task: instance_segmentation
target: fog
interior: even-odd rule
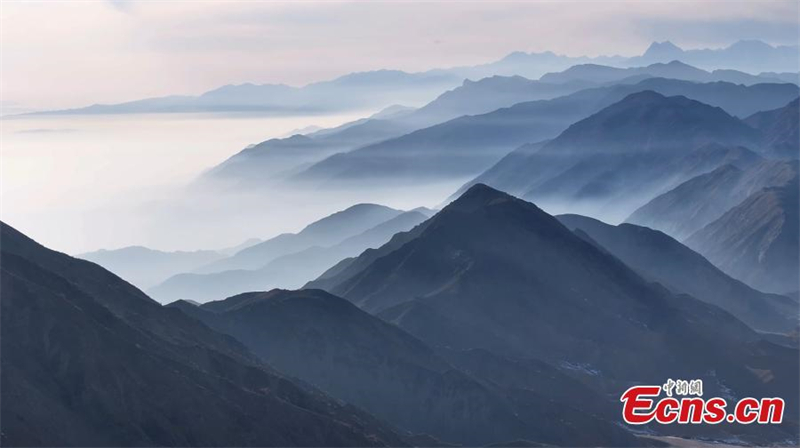
[[[462,180],[427,186],[420,189],[395,189],[324,192],[268,189],[247,193],[210,193],[206,190],[186,189],[187,185],[201,173],[249,145],[310,125],[330,127],[368,115],[375,111],[361,111],[351,114],[281,117],[171,114],[80,116],[35,116],[2,119],[2,128],[2,219],[48,247],[73,254],[99,249],[139,245],[166,250],[214,249],[237,244],[250,237],[266,238],[282,232],[295,231],[314,220],[358,202],[375,202],[399,208],[437,205],[460,185]]]

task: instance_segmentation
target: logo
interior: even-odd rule
[[[785,402],[779,397],[757,399],[749,397],[740,399],[729,407],[729,403],[722,397],[703,398],[703,380],[669,380],[661,386],[653,385],[634,386],[628,389],[622,394],[620,400],[623,404],[622,415],[625,422],[632,425],[641,425],[653,422],[664,424],[718,424],[724,422],[742,424],[778,424],[782,422]]]

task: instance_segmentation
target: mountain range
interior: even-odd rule
[[[180,273],[147,290],[150,295],[163,302],[181,299],[190,299],[203,302],[229,296],[243,291],[260,290],[278,287],[285,288],[298,288],[310,280],[318,276],[340,260],[357,255],[367,249],[381,246],[396,233],[409,230],[429,217],[429,212],[423,209],[404,212],[372,204],[359,204],[315,222],[296,234],[284,234],[242,251],[228,258],[212,263],[193,272]]]
[[[261,239],[251,238],[235,246],[212,250],[182,251],[164,251],[152,249],[141,246],[132,246],[109,250],[103,249],[97,251],[79,254],[75,256],[96,263],[124,278],[141,289],[147,289],[160,283],[172,276],[180,273],[194,270],[230,256],[253,245],[260,243]]]
[[[403,211],[380,205],[364,203],[357,204],[312,222],[295,234],[289,233],[282,234],[241,250],[226,258],[195,269],[199,273],[209,273],[235,269],[255,269],[280,256],[291,254],[316,246],[330,246],[357,235],[400,215]]]
[[[178,273],[190,271],[225,257],[219,252],[209,250],[168,252],[155,250],[140,246],[132,246],[114,250],[102,250],[77,255],[77,257],[96,263],[124,278],[138,287],[143,289],[153,286]]]
[[[267,366],[235,340],[216,332],[178,310],[166,309],[120,278],[92,263],[49,250],[2,222],[0,229],[3,243],[1,248],[2,316],[2,444],[8,446],[149,446],[153,445],[330,446],[408,446],[411,442],[367,413],[339,403],[306,384],[294,382]]]
[[[362,254],[343,269],[325,276],[325,289],[393,323],[432,346],[455,350],[481,349],[502,357],[542,360],[561,369],[607,395],[617,397],[630,383],[661,384],[661,377],[704,377],[704,393],[739,396],[779,394],[784,397],[796,397],[797,350],[771,344],[724,310],[684,294],[674,294],[662,286],[647,281],[612,254],[576,234],[532,204],[479,184],[474,186],[426,222],[405,234],[399,234],[384,247]],[[797,430],[790,424],[772,433],[776,428],[707,427],[687,429],[675,427],[647,427],[656,432],[719,431],[749,440],[782,436]],[[753,373],[753,368],[770,370],[775,380],[765,384]],[[796,413],[796,402],[787,405]]]
[[[246,188],[272,185],[287,178],[326,184],[360,182],[366,171],[384,179],[410,177],[409,171],[428,178],[431,165],[452,165],[453,172],[442,172],[447,176],[464,176],[463,171],[474,172],[477,165],[483,168],[520,144],[553,137],[570,124],[613,102],[614,92],[632,92],[649,89],[668,95],[682,95],[724,109],[730,114],[743,118],[764,111],[781,108],[798,96],[798,86],[768,77],[753,77],[750,81],[761,83],[746,85],[721,81],[727,78],[739,82],[737,77],[709,73],[678,62],[626,69],[600,66],[575,66],[563,72],[545,76],[549,81],[535,81],[516,76],[508,77],[494,76],[474,82],[466,80],[461,86],[445,92],[420,109],[394,108],[335,128],[282,138],[271,139],[246,148],[204,174],[201,180],[221,180]],[[791,117],[786,116],[783,130],[765,130],[763,146],[776,146],[781,153],[790,153],[792,138]],[[511,106],[550,99],[554,102],[549,107],[540,109],[541,104],[504,111]],[[450,146],[470,149],[456,159],[452,158]],[[423,155],[404,153],[422,145],[426,148]],[[588,102],[586,106],[575,105],[576,100]],[[590,87],[611,84],[599,90]],[[764,124],[776,121],[764,117]],[[657,76],[671,76],[670,81]],[[387,174],[386,165],[393,167]],[[523,127],[527,120],[532,126]],[[750,125],[758,123],[757,116]]]
[[[202,305],[182,300],[165,307],[96,264],[48,250],[2,223],[3,444],[84,445],[123,444],[282,446],[390,446],[485,445],[640,446],[656,443],[620,426],[616,398],[631,384],[660,384],[666,378],[703,378],[705,395],[726,397],[779,396],[786,398],[786,415],[781,425],[645,426],[648,435],[666,435],[771,444],[798,435],[798,348],[752,330],[735,315],[764,331],[791,331],[793,298],[761,293],[727,276],[698,255],[660,232],[630,225],[612,227],[584,217],[562,217],[574,230],[530,203],[478,183],[431,218],[418,211],[404,213],[376,205],[357,206],[306,227],[306,238],[350,235],[362,216],[390,218],[377,226],[414,215],[420,223],[395,235],[386,243],[338,263],[301,291],[248,292]],[[369,240],[370,230],[355,238]]]
[[[711,171],[692,178],[656,197],[626,218],[628,222],[644,225],[665,232],[678,239],[685,239],[698,230],[718,218],[752,194],[766,187],[786,185],[798,177],[798,161],[788,161],[766,160],[741,147],[743,157],[726,160],[724,164]]]
[[[753,114],[745,120],[748,124],[762,132],[763,137],[760,147],[773,157],[797,159],[800,155],[800,100],[796,99],[783,107]]]
[[[628,58],[619,56],[573,57],[546,52],[537,53],[515,52],[495,62],[480,65],[437,69],[416,73],[409,73],[398,70],[382,70],[352,73],[332,80],[313,83],[300,88],[281,84],[255,84],[249,83],[223,86],[196,96],[168,96],[107,105],[99,104],[81,108],[38,113],[57,114],[93,114],[219,112],[280,113],[285,114],[387,107],[398,98],[403,98],[412,105],[423,104],[442,92],[459,84],[465,79],[475,80],[495,76],[521,76],[532,79],[537,79],[549,72],[558,72],[580,64],[605,65],[622,68],[680,61],[706,70],[727,69],[728,73],[722,72],[717,75],[734,76],[728,80],[742,81],[734,71],[762,74],[758,76],[796,83],[800,59],[797,46],[773,46],[757,40],[737,41],[727,48],[684,50],[669,42],[654,42],[642,55]]]
[[[788,84],[741,86],[725,83],[712,83],[700,84],[683,81],[660,79],[648,79],[632,85],[625,84],[584,90],[554,99],[520,103],[485,114],[458,118],[401,136],[328,157],[294,176],[295,180],[316,185],[358,185],[371,180],[379,179],[387,185],[473,177],[488,169],[516,147],[528,143],[555,137],[572,124],[617,102],[632,93],[650,90],[667,95],[681,95],[746,116],[758,111],[782,106],[798,96],[797,86]],[[743,123],[739,135],[749,134],[744,143],[752,144],[759,134]]]
[[[800,327],[800,304],[794,299],[779,295],[762,293],[727,275],[703,257],[664,233],[645,227],[628,224],[612,226],[595,219],[578,215],[559,215],[558,220],[578,235],[610,253],[635,270],[646,279],[658,282],[677,293],[685,293],[726,310],[753,328],[764,332],[781,333],[790,333]]]
[[[654,197],[697,175],[705,173],[738,158],[759,157],[737,146],[757,147],[762,136],[759,132],[721,109],[683,96],[667,96],[651,91],[642,91],[630,95],[569,127],[553,140],[518,148],[463,187],[460,192],[475,183],[483,182],[552,207],[567,203],[572,210],[594,215],[601,214],[610,219],[622,219]]]
[[[450,73],[409,73],[398,70],[377,70],[373,71],[352,73],[331,80],[313,83],[302,87],[296,87],[283,84],[257,84],[249,83],[225,85],[196,96],[170,96],[150,98],[115,104],[97,104],[81,108],[36,113],[65,115],[86,114],[171,113],[210,113],[231,112],[288,115],[382,108],[391,105],[398,98],[405,98],[410,104],[427,102],[443,91],[456,86],[464,79]]]
[[[780,293],[795,292],[800,284],[800,244],[798,240],[800,232],[798,181],[796,175],[791,182],[781,186],[768,187],[754,193],[717,219],[696,232],[686,239],[686,244],[703,255],[727,273],[761,290]]]
[[[583,64],[573,66],[561,72],[547,73],[541,77],[539,81],[558,84],[569,83],[602,84],[617,82],[633,82],[652,77],[675,79],[696,82],[728,82],[736,84],[750,85],[762,83],[778,83],[791,82],[796,84],[800,81],[800,77],[796,77],[788,82],[786,77],[766,74],[754,75],[736,70],[720,69],[709,72],[687,64],[678,60],[673,60],[666,63],[660,62],[641,67],[633,67],[623,68],[594,64]]]
[[[604,405],[585,410],[554,402],[555,391],[539,387],[534,390],[505,388],[476,378],[460,370],[422,342],[397,327],[361,310],[346,300],[318,290],[274,291],[247,293],[197,306],[182,301],[171,304],[215,329],[235,337],[267,363],[279,370],[313,384],[334,396],[359,406],[380,418],[417,433],[432,434],[446,442],[476,445],[523,439],[560,445],[583,446],[599,443],[617,446],[639,445],[643,442],[614,424],[610,406]],[[572,390],[573,397],[582,392],[602,400],[579,382],[554,368],[545,368],[543,372],[531,376],[530,381],[550,384],[562,390]],[[591,428],[594,435],[590,437],[567,429],[573,426]],[[556,426],[542,424],[543,419],[561,422]]]
[[[740,40],[727,47],[715,49],[696,49],[684,50],[671,42],[667,41],[655,42],[639,57],[630,58],[627,63],[634,66],[677,60],[708,70],[721,69],[731,69],[754,73],[760,73],[765,71],[778,72],[789,72],[796,73],[798,69],[798,47],[793,45],[779,46],[773,46],[758,40]]]

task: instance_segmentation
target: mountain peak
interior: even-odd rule
[[[733,49],[753,51],[766,50],[771,50],[775,48],[773,46],[760,40],[754,39],[748,40],[740,40],[732,44],[728,49]]]
[[[670,55],[679,54],[683,53],[683,50],[669,41],[665,41],[661,42],[653,42],[644,53],[645,56],[660,57]]]
[[[650,89],[630,94],[620,101],[583,120],[572,125],[559,136],[545,146],[544,151],[582,151],[597,151],[605,153],[638,153],[654,151],[667,151],[675,153],[684,153],[711,142],[731,144],[751,144],[757,141],[759,133],[719,108],[710,106],[683,96],[665,96]]]
[[[658,102],[666,99],[667,97],[655,91],[651,90],[644,90],[637,92],[633,93],[627,96],[618,104],[625,103],[643,103]]]
[[[480,208],[489,205],[500,202],[513,201],[519,200],[503,192],[495,189],[483,183],[478,183],[472,186],[457,199],[445,208],[456,208],[462,210],[467,210]]]
[[[685,63],[679,60],[675,59],[676,60],[672,60],[669,62],[660,64],[662,65],[670,67],[682,67],[686,68],[686,67],[697,70],[697,68],[688,64]],[[656,64],[652,64],[655,65],[659,65],[657,62]]]
[[[477,196],[482,195],[509,196],[503,192],[493,188],[483,183],[476,183],[469,188],[461,197],[462,198],[473,195]]]

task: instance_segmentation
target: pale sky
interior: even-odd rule
[[[598,2],[371,2],[367,3],[220,1],[1,1],[2,100],[7,104],[46,109],[108,103],[171,94],[197,94],[224,84],[248,82],[299,85],[357,71],[386,68],[419,71],[431,68],[491,62],[513,51],[552,51],[568,55],[639,54],[653,41],[670,40],[685,48],[726,46],[739,39],[757,38],[773,44],[796,44],[798,39],[798,2]]]

